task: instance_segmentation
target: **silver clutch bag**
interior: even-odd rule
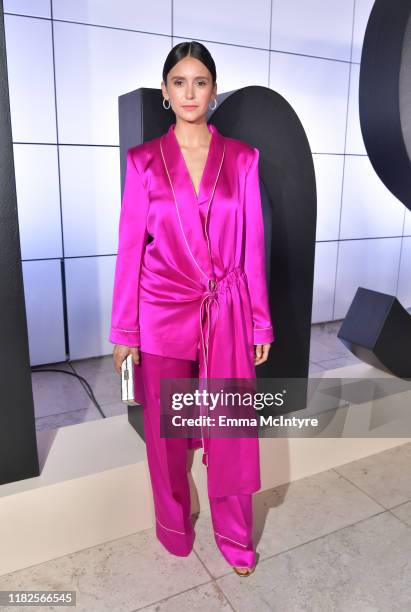
[[[140,405],[139,401],[136,401],[134,381],[134,368],[133,359],[131,354],[129,354],[126,359],[123,360],[121,368],[121,401],[129,405]]]

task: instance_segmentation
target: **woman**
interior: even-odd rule
[[[190,494],[186,465],[188,448],[203,447],[203,463],[207,468],[208,490],[215,540],[223,556],[239,575],[248,576],[256,568],[252,534],[252,493],[261,488],[258,437],[236,438],[166,438],[160,436],[160,378],[256,378],[255,366],[266,361],[274,335],[270,315],[265,274],[264,233],[258,173],[259,151],[245,142],[222,136],[214,125],[205,123],[209,103],[216,105],[216,68],[210,53],[202,44],[193,41],[178,44],[170,52],[164,64],[162,87],[164,109],[172,107],[177,120],[165,134],[128,150],[126,176],[119,227],[119,244],[114,285],[110,341],[116,344],[113,355],[115,369],[120,374],[122,362],[131,352],[142,390],[146,445],[156,516],[156,535],[168,551],[184,557],[192,550],[195,535],[191,521]]]

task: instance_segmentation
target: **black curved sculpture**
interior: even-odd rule
[[[359,96],[360,123],[365,146],[372,165],[383,184],[411,211],[411,0],[376,0],[370,15],[364,38],[360,71]],[[339,332],[338,336],[353,353],[364,361],[401,378],[411,378],[411,317],[394,296],[387,295],[360,287],[357,292]]]
[[[359,105],[360,121],[363,139],[370,161],[382,183],[411,211],[411,163],[410,159],[411,145],[411,19],[411,0],[376,0],[370,15],[365,34],[361,60],[359,88]]]

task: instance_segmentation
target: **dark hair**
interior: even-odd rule
[[[167,76],[171,69],[182,59],[188,56],[194,57],[203,63],[211,73],[213,81],[213,86],[216,82],[217,77],[216,72],[216,67],[213,59],[209,51],[202,43],[195,41],[191,41],[189,42],[182,42],[174,46],[169,53],[164,63],[162,75],[164,83],[167,86]]]

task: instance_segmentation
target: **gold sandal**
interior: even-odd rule
[[[242,577],[247,577],[252,574],[255,570],[255,566],[251,568],[247,567],[243,567],[237,568],[238,567],[233,567],[234,572],[238,575]],[[247,572],[241,572],[237,570],[247,570]]]

